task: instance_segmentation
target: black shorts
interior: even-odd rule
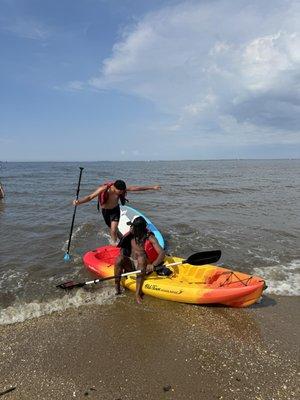
[[[102,208],[102,214],[105,222],[108,227],[111,227],[111,222],[114,221],[119,221],[120,219],[120,206],[118,205],[112,209],[108,209]]]

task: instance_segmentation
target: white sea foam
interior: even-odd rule
[[[98,237],[101,238],[105,238],[109,241],[111,240],[111,236],[110,235],[107,231],[99,230],[97,234]]]
[[[73,231],[71,240],[74,242],[74,241],[79,235],[79,234],[83,229],[85,225],[86,224],[83,224],[75,228],[75,230]],[[64,252],[68,251],[67,250],[68,245],[69,241],[69,239],[68,239],[63,243],[62,250]]]
[[[262,260],[266,262],[270,262],[279,263],[279,257],[276,255],[272,257],[270,256],[267,257],[264,253],[265,253],[265,250],[263,249],[257,249],[262,253],[260,254],[258,253],[250,250],[250,249],[247,250],[248,254],[249,254],[255,258]]]
[[[14,284],[14,288],[20,289],[23,285],[24,279],[29,274],[25,271],[19,271],[10,269],[5,271],[1,272],[0,277],[0,289],[2,289],[9,286],[10,288],[12,285],[13,282]]]
[[[105,287],[97,291],[87,291],[82,289],[76,290],[72,293],[68,293],[64,297],[47,302],[33,302],[25,304],[15,304],[4,309],[0,309],[0,325],[6,325],[24,321],[30,319],[37,318],[41,316],[50,314],[54,312],[61,312],[71,308],[77,308],[83,305],[102,304],[108,304],[112,302],[115,297],[113,287]]]
[[[270,293],[278,295],[295,296],[300,296],[300,260],[294,260],[286,265],[278,265],[261,268],[254,268],[254,274],[260,276],[265,280],[268,287],[265,293]]]

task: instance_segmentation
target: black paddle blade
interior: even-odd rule
[[[64,289],[71,289],[77,287],[81,287],[85,285],[85,283],[77,283],[73,281],[69,281],[61,284],[58,284],[56,287]]]
[[[218,261],[220,259],[221,255],[221,250],[214,250],[210,251],[207,251],[196,253],[187,258],[184,262],[193,265],[204,265],[214,263]]]

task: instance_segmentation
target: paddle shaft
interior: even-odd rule
[[[131,275],[138,274],[142,272],[141,270],[135,270],[137,271],[132,271],[125,273],[124,273],[120,275],[112,276],[104,278],[97,279],[90,281],[85,282],[85,285],[87,285],[95,283],[95,284],[101,282],[108,280],[113,280],[111,279],[126,277]]]
[[[74,207],[74,210],[72,220],[70,232],[68,245],[67,252],[65,253],[69,254],[69,253],[71,242],[73,230],[75,218],[77,206],[76,204]],[[83,167],[79,167],[80,171],[78,183],[76,195],[76,200],[78,200],[80,188],[81,179],[82,175]]]
[[[143,271],[139,270],[134,270],[136,271],[131,271],[120,275],[112,276],[104,278],[101,278],[90,281],[86,281],[85,284],[86,285],[92,284],[94,283],[98,283],[103,281],[110,280],[120,277],[120,278],[125,277],[132,275],[141,273]],[[167,264],[167,267],[181,264],[185,262],[185,259],[184,261],[171,264]]]
[[[171,267],[175,266],[180,265],[186,262],[186,260],[183,260],[183,261],[172,263],[166,265],[166,267]]]

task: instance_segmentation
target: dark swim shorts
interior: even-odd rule
[[[111,227],[111,222],[114,221],[119,221],[120,219],[120,207],[118,204],[116,207],[112,209],[108,209],[102,208],[102,214],[105,222],[108,227]]]

